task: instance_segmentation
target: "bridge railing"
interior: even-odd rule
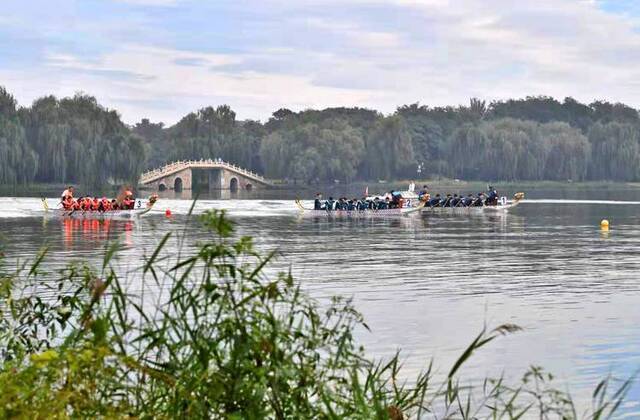
[[[142,183],[149,182],[153,180],[190,167],[221,167],[226,168],[246,176],[252,177],[266,183],[266,179],[262,176],[258,174],[219,159],[202,159],[200,160],[184,160],[171,162],[159,168],[142,173],[140,180]]]

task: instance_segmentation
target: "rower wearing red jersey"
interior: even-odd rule
[[[103,197],[101,201],[99,210],[105,212],[103,211],[107,211],[111,210],[111,202],[105,197]]]

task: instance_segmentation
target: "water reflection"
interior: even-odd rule
[[[531,363],[542,365],[559,375],[561,382],[587,398],[591,387],[610,372],[622,377],[631,375],[640,364],[640,262],[640,217],[634,205],[540,203],[524,204],[506,214],[472,212],[460,214],[425,213],[417,217],[363,218],[300,217],[292,202],[270,198],[266,200],[227,200],[198,202],[198,211],[225,207],[237,225],[237,235],[252,235],[259,252],[279,250],[281,255],[268,269],[269,274],[290,269],[304,288],[321,301],[336,294],[352,297],[374,332],[361,331],[358,336],[375,356],[385,356],[402,347],[407,369],[420,370],[434,356],[438,366],[448,367],[484,324],[511,322],[524,326],[526,331],[498,342],[489,349],[479,353],[465,369],[467,379],[506,372],[516,378]],[[10,242],[7,252],[11,259],[29,257],[44,243],[50,246],[49,268],[60,268],[70,256],[100,262],[106,242],[117,239],[125,245],[118,263],[125,272],[139,264],[144,253],[149,255],[168,231],[173,235],[167,246],[176,252],[181,244],[177,238],[184,232],[186,248],[211,237],[194,221],[186,221],[191,202],[167,199],[159,203],[158,213],[138,222],[118,221],[45,220],[41,218],[0,219],[0,230]],[[130,283],[137,293],[155,293],[134,277]],[[602,232],[598,226],[604,217],[612,223],[609,232]],[[165,208],[171,208],[175,215],[169,220],[162,215]],[[636,386],[629,397],[640,399],[640,387]]]
[[[97,244],[103,244],[114,238],[114,234],[126,233],[119,238],[126,246],[133,246],[132,232],[134,228],[134,221],[129,221],[78,219],[64,219],[60,221],[63,234],[62,237],[65,251],[73,250],[79,247],[91,249],[95,249]]]

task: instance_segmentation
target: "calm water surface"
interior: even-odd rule
[[[411,218],[364,219],[299,217],[293,203],[280,192],[262,194],[260,199],[226,199],[198,201],[196,212],[211,208],[226,208],[237,225],[238,234],[254,236],[258,250],[280,250],[281,256],[269,269],[274,272],[291,268],[296,279],[315,297],[321,300],[336,294],[353,297],[358,309],[362,311],[373,332],[360,331],[359,337],[373,356],[389,356],[401,347],[408,376],[424,367],[433,357],[442,375],[483,326],[495,326],[507,322],[520,325],[525,331],[501,339],[478,353],[462,373],[466,381],[502,373],[517,380],[531,364],[541,365],[558,376],[558,386],[565,387],[586,403],[595,384],[608,374],[627,378],[640,369],[640,191],[628,188],[612,188],[595,191],[538,189],[528,193],[529,200],[506,215],[448,215],[424,214]],[[107,239],[119,239],[125,246],[119,261],[122,270],[133,269],[167,231],[186,231],[189,244],[206,236],[195,222],[185,223],[190,201],[173,198],[161,199],[154,214],[138,222],[63,221],[44,218],[37,198],[0,198],[0,228],[10,262],[31,258],[44,243],[50,247],[48,265],[52,270],[82,256],[98,262]],[[625,411],[639,413],[640,385],[633,386]],[[601,233],[598,222],[605,217],[612,223],[610,233]],[[170,220],[163,215],[167,207],[175,214]]]

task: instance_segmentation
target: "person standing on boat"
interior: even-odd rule
[[[320,193],[317,193],[314,202],[314,210],[322,210],[324,209],[321,202],[322,196]]]
[[[68,186],[68,188],[64,190],[61,196],[61,200],[62,206],[66,209],[72,206],[73,202],[73,197],[74,187],[72,186]]]
[[[495,190],[493,186],[488,186],[488,196],[486,200],[486,205],[497,205],[498,203],[498,194],[496,190]]]

